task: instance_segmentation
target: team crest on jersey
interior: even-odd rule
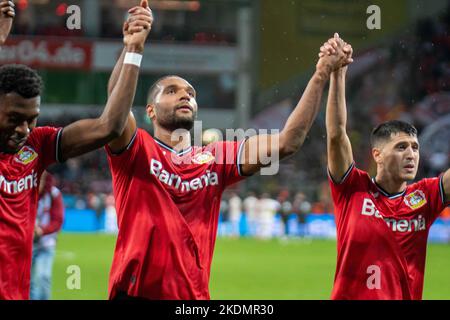
[[[427,202],[425,195],[421,190],[417,190],[405,196],[404,201],[410,208],[414,210],[419,208],[426,204]]]
[[[31,147],[25,146],[16,154],[15,161],[16,161],[25,165],[30,163],[35,160],[38,156],[37,152],[34,151]]]
[[[205,164],[210,162],[214,160],[215,158],[210,151],[205,151],[205,152],[199,153],[194,156],[192,160],[193,163],[198,164]]]

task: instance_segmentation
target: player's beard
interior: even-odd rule
[[[178,129],[183,129],[188,130],[188,131],[192,129],[194,125],[194,122],[197,116],[197,111],[193,110],[191,115],[189,116],[181,116],[177,115],[177,109],[175,109],[172,113],[164,117],[160,117],[158,120],[158,124],[166,129],[170,131],[174,131]]]
[[[4,134],[0,134],[0,151],[1,153],[10,154],[14,154],[18,152],[20,150],[21,146],[20,144],[16,145],[10,145],[10,138],[16,138],[6,133],[2,133]]]

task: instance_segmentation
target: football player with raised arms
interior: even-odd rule
[[[431,226],[438,216],[450,202],[450,169],[438,177],[424,179],[411,184],[407,183],[415,179],[419,165],[420,149],[416,128],[406,122],[394,120],[380,124],[372,131],[371,138],[372,155],[377,167],[376,175],[372,177],[366,172],[358,168],[353,159],[352,147],[346,131],[347,115],[345,95],[345,82],[347,66],[332,72],[326,114],[326,121],[329,179],[335,210],[335,217],[337,228],[337,243],[338,257],[332,299],[421,299],[422,295],[428,234]],[[320,57],[336,54],[343,50],[351,57],[353,49],[336,34],[321,49]]]
[[[152,19],[149,11],[145,16],[136,17],[124,24],[125,58],[122,62],[121,71],[117,78],[117,84],[109,97],[102,115],[94,119],[86,119],[75,122],[63,128],[43,127],[36,126],[40,110],[42,80],[35,71],[23,65],[5,65],[0,67],[0,299],[29,299],[32,246],[38,200],[38,183],[43,172],[52,163],[64,161],[101,147],[110,141],[122,135],[133,101],[138,80],[139,68],[145,41],[150,30]],[[14,7],[11,2],[1,1],[0,6],[0,34],[2,43],[8,35],[14,15]],[[147,5],[145,0],[142,5]]]
[[[191,136],[189,131],[193,126],[198,111],[197,92],[188,81],[176,75],[164,77],[156,81],[149,91],[146,112],[152,122],[154,130],[153,136],[144,130],[137,127],[135,118],[131,113],[123,135],[108,144],[107,151],[113,182],[119,230],[109,281],[109,299],[209,299],[209,285],[210,271],[216,237],[221,196],[225,188],[259,171],[269,164],[262,161],[261,155],[278,156],[273,158],[283,159],[291,155],[300,148],[319,110],[322,93],[331,73],[350,62],[341,49],[337,54],[319,59],[316,69],[301,98],[281,132],[273,135],[256,135],[240,141],[225,141],[215,142],[203,147],[191,145]],[[114,90],[122,65],[119,60],[110,79],[109,91]],[[133,14],[140,15],[146,10],[137,7]]]

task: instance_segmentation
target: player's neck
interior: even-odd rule
[[[173,149],[178,152],[186,149],[191,146],[191,139],[190,132],[186,130],[185,132],[178,133],[175,135],[173,135],[173,132],[162,128],[155,128],[154,137]]]
[[[395,194],[403,192],[405,190],[407,186],[407,182],[405,181],[395,179],[388,173],[380,171],[379,170],[375,178],[375,180],[376,184],[389,194]]]

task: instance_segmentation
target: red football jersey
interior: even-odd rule
[[[209,277],[218,223],[218,216],[222,193],[225,187],[243,179],[238,161],[244,142],[217,142],[204,147],[192,147],[178,153],[143,130],[138,129],[128,148],[117,156],[106,146],[112,176],[118,221],[119,232],[110,274],[109,291],[110,298],[114,298],[118,292],[149,299],[209,299]]]
[[[49,127],[38,127],[32,131],[25,145],[15,154],[0,153],[0,278],[0,299],[29,299],[30,275],[32,252],[32,244],[38,200],[38,185],[41,174],[49,165],[56,161],[57,143],[61,130]]]
[[[396,299],[422,299],[427,240],[430,227],[441,211],[445,208],[442,178],[428,178],[407,186],[403,193],[395,194],[388,194],[365,172],[352,165],[344,177],[341,183],[337,184],[330,178],[332,196],[335,206],[335,217],[337,228],[337,265],[332,299]]]

